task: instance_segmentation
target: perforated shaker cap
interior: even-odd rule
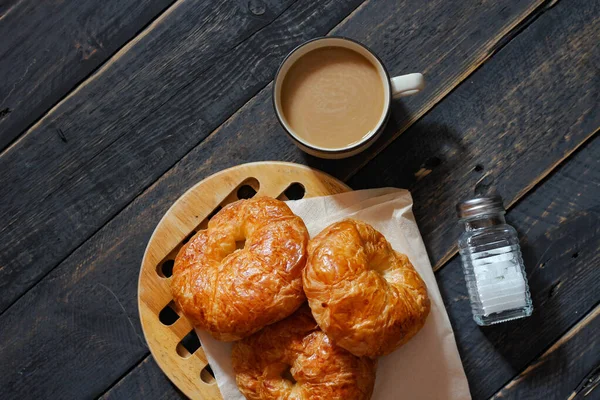
[[[458,203],[456,207],[458,216],[461,219],[470,218],[478,216],[502,212],[505,211],[502,198],[496,195],[495,196],[481,197],[468,200]]]

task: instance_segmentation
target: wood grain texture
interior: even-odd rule
[[[148,353],[140,327],[135,298],[138,269],[144,249],[153,230],[170,205],[188,188],[210,174],[189,170],[190,176],[177,178],[160,188],[148,202],[140,203],[143,214],[136,206],[134,213],[127,216],[125,225],[108,223],[94,246],[74,251],[67,260],[0,316],[0,321],[10,324],[0,331],[0,386],[10,394],[18,397],[27,396],[93,397],[102,393]],[[339,2],[322,2],[306,10],[290,8],[281,15],[282,21],[267,26],[258,38],[246,41],[237,49],[244,49],[246,54],[273,35],[286,31],[288,36],[278,39],[290,45],[305,38],[330,29],[329,25],[342,18],[340,14],[345,8],[339,6]],[[90,232],[94,230],[85,224],[85,215],[80,213],[84,204],[103,203],[108,206],[112,204],[106,196],[120,192],[106,184],[115,177],[109,170],[118,168],[116,164],[108,163],[100,175],[91,170],[87,171],[101,181],[105,179],[103,196],[86,200],[78,206],[60,208],[58,219],[76,222],[70,229],[81,228]],[[127,177],[129,183],[145,179],[144,164],[153,161],[141,154],[164,149],[152,139],[146,144],[150,148],[114,149],[121,156],[129,154],[138,161],[129,167],[139,166],[140,170]],[[52,245],[74,248],[73,243],[64,242],[65,236],[76,242],[86,240],[79,234],[50,228],[47,239]],[[23,264],[33,268],[30,251],[36,251],[41,242],[33,241],[21,257]],[[40,251],[35,265],[42,264],[59,253],[47,254]],[[7,269],[16,263],[17,258],[11,258],[11,264],[1,264],[4,268],[0,273],[8,273]],[[69,193],[63,193],[63,201],[70,205]],[[249,74],[254,72],[243,64],[238,66]],[[175,123],[179,117],[175,114],[168,123]],[[164,140],[167,144],[173,136],[164,135]],[[6,256],[7,247],[2,246],[2,257]],[[5,284],[7,275],[3,275],[0,284]],[[264,53],[256,53],[253,57],[261,58]],[[165,132],[154,132],[160,136]],[[51,353],[52,357],[40,350]]]
[[[600,64],[600,50],[595,39],[600,33],[600,3],[581,0],[560,2],[533,23],[430,113],[411,128],[348,182],[354,189],[386,185],[410,188],[415,202],[414,211],[432,262],[438,268],[456,252],[455,242],[460,232],[454,207],[457,202],[481,194],[496,192],[502,196],[506,206],[511,206],[584,141],[593,136],[600,126],[600,78],[594,66]]]
[[[184,400],[188,398],[174,386],[158,366],[150,354],[132,371],[99,398],[103,400],[116,400],[120,399],[127,400],[147,400],[151,399],[160,400],[166,400],[177,399]]]
[[[333,0],[316,3],[293,3],[270,4],[261,15],[221,2],[218,7],[188,2],[178,3],[153,23],[146,31],[118,53],[99,71],[40,121],[16,144],[0,157],[0,185],[12,188],[0,194],[0,201],[7,205],[0,215],[7,222],[0,231],[0,240],[8,244],[0,252],[0,264],[7,265],[0,273],[0,310],[3,310],[102,226],[270,80],[280,60],[295,45],[309,38],[324,34],[361,1]],[[425,71],[430,81],[427,91],[416,100],[419,114],[433,106],[432,98],[449,91],[465,76],[474,70],[502,40],[503,36],[543,4],[543,0],[514,0],[507,4],[483,4],[479,1],[431,2],[423,9],[419,0],[399,4],[394,0],[367,2],[333,33],[352,37],[364,42],[380,54],[393,74],[417,70]],[[281,159],[317,165],[343,178],[345,174],[332,164],[321,164],[291,147],[275,121],[268,93],[264,91],[257,100],[264,106],[249,124],[260,136],[252,137],[267,144],[276,136],[267,154],[247,153],[248,146],[236,144],[221,167],[265,159]],[[372,21],[382,21],[375,31]],[[236,152],[245,156],[244,161],[238,160]],[[373,31],[385,32],[383,36],[373,35]],[[226,29],[232,29],[228,36],[221,33]],[[394,43],[402,43],[401,53]],[[228,142],[235,138],[229,130]]]
[[[316,10],[292,7],[277,20],[237,47],[231,55],[194,76],[189,71],[198,66],[202,53],[194,46],[200,38],[194,36],[171,52],[161,47],[180,31],[189,34],[189,20],[199,20],[206,11],[199,7],[186,14],[183,6],[173,7],[132,44],[118,54],[91,79],[48,115],[0,159],[0,166],[11,172],[0,176],[0,182],[14,188],[0,197],[8,206],[3,216],[9,222],[0,233],[0,238],[9,244],[0,255],[0,261],[11,260],[0,273],[1,285],[0,310],[4,309],[153,181],[237,107],[251,94],[269,80],[278,62],[291,47],[305,39],[325,33],[325,22],[336,20],[353,4],[330,1],[320,4]],[[504,10],[502,19],[495,16],[502,10],[461,3],[464,12],[483,13],[464,20],[465,28],[475,29],[479,23],[493,36],[505,31],[524,18],[539,2],[519,1]],[[432,14],[417,14],[412,19],[427,18],[430,29],[425,43],[433,53],[448,49],[440,47],[437,38],[452,34],[464,47],[481,46],[484,53],[500,39],[490,44],[478,35],[479,42],[471,43],[468,32],[439,22],[457,17],[452,4],[444,4]],[[353,25],[347,24],[335,33],[352,35],[372,45],[378,39],[370,36],[371,21],[393,14],[404,17],[416,4],[404,4],[399,10],[395,1],[371,3],[352,16]],[[472,69],[479,59],[470,64],[458,64],[462,72],[456,72],[455,53],[443,53],[442,62],[432,74],[441,79]],[[391,29],[399,41],[407,41],[427,32],[419,30],[408,37],[403,30]],[[210,20],[200,39],[211,40],[217,48],[223,38],[204,37],[214,21]],[[149,45],[164,53],[149,60],[145,53]],[[114,85],[109,95],[103,90],[109,83]],[[346,27],[355,25],[360,27],[359,31]],[[437,31],[439,26],[445,26],[446,32]],[[284,39],[274,39],[284,31]],[[179,27],[173,32],[166,25]],[[483,25],[486,18],[495,22]],[[135,74],[135,80],[128,79],[129,74]]]
[[[590,400],[599,397],[600,371],[600,318],[600,306],[596,306],[589,314],[573,327],[539,358],[535,360],[532,364],[491,398],[496,399],[537,399],[541,398],[584,399]]]
[[[497,2],[473,1],[463,2],[429,1],[425,4],[419,1],[410,1],[397,17],[390,8],[390,3],[374,1],[371,8],[358,11],[356,19],[363,13],[371,15],[370,23],[376,27],[365,32],[365,27],[353,22],[342,28],[344,35],[358,38],[379,54],[393,76],[413,72],[423,72],[426,82],[425,89],[415,96],[407,97],[393,103],[391,121],[379,140],[368,150],[354,157],[334,163],[315,159],[313,165],[321,169],[326,169],[342,179],[346,179],[353,175],[388,146],[401,134],[464,81],[503,46],[509,42],[558,0],[542,0],[538,1],[519,1]],[[433,20],[435,24],[421,24],[422,19]]]
[[[174,200],[188,187],[214,172],[242,162],[270,159],[294,160],[306,163],[315,162],[292,147],[278,127],[273,117],[268,86],[254,99],[249,102],[221,128],[211,134],[205,142],[195,148],[179,163],[131,203],[94,235],[93,239],[78,248],[56,269],[0,317],[0,322],[4,328],[0,333],[0,384],[22,393],[33,388],[38,394],[59,393],[66,381],[78,382],[93,379],[92,386],[79,385],[69,393],[83,396],[98,393],[100,387],[114,381],[148,353],[136,335],[140,333],[135,302],[137,268],[145,245],[160,217]],[[76,225],[66,218],[68,230],[75,231],[69,243],[49,256],[57,260],[80,243],[97,227],[92,204],[85,215],[81,214]],[[365,37],[371,30],[367,9],[385,3],[392,11],[399,7],[397,2],[366,2],[336,33],[343,34],[357,16],[363,15],[356,24],[363,25]],[[123,204],[124,188],[120,185],[111,199],[116,205]],[[519,36],[503,50],[539,45],[518,41]],[[52,362],[40,356],[38,350],[42,347],[53,352]],[[111,188],[112,177],[108,175],[104,185],[91,184],[92,194],[97,187]],[[425,22],[431,29],[444,21],[442,16],[437,19]],[[462,114],[462,119],[473,118],[477,124],[480,115],[476,113]],[[416,153],[415,148],[395,149],[402,155]],[[523,103],[518,115],[528,115],[532,109]],[[455,60],[439,67],[438,72],[443,73],[454,65]],[[473,36],[485,36],[487,25],[483,24]],[[79,355],[77,343],[86,342],[85,354]],[[73,201],[74,192],[68,192],[64,198],[67,204]],[[503,59],[504,68],[512,68],[511,59]],[[148,170],[144,168],[136,179],[144,180]],[[115,213],[120,209],[110,203],[109,211]],[[442,36],[450,31],[451,24],[447,23],[447,31],[435,33]],[[481,84],[478,79],[472,83],[468,81],[460,86]],[[378,171],[370,176],[373,182],[378,181]],[[530,28],[547,17],[543,14]],[[499,149],[488,154],[504,154]],[[515,75],[512,82],[519,82],[520,77]],[[537,63],[527,60],[534,69]],[[134,152],[132,159],[141,157]],[[494,62],[502,52],[489,61]],[[453,4],[447,7],[463,7]],[[124,153],[133,151],[128,147]],[[435,219],[435,212],[429,217]]]
[[[69,1],[51,1],[21,0],[4,2],[0,6],[0,85],[0,151],[4,148],[25,129],[32,124],[57,102],[122,46],[132,38],[175,0],[117,0],[95,1],[91,0]]]
[[[309,38],[327,33],[361,1],[330,0],[318,2],[271,1],[258,10],[255,3],[215,2],[206,0],[201,2],[180,2],[171,8],[36,125],[20,140],[0,157],[0,186],[12,189],[0,192],[1,212],[0,240],[4,245],[0,253],[0,301],[0,310],[3,310],[123,207],[260,89],[270,81],[281,58],[295,45]]]
[[[448,266],[435,274],[450,316],[474,399],[487,399],[522,370],[598,302],[600,294],[595,288],[599,277],[597,267],[600,263],[600,210],[597,198],[600,188],[600,137],[596,137],[578,152],[508,213],[508,221],[518,229],[535,308],[533,317],[488,328],[478,328],[472,319],[466,287],[459,260],[455,257]],[[148,361],[118,382],[118,389],[111,398],[135,398],[140,384],[138,375],[158,378],[161,372]],[[169,385],[164,385],[155,392],[157,397],[173,391]],[[569,191],[564,188],[578,188]]]
[[[596,138],[582,148],[566,163],[508,212],[506,220],[518,230],[521,241],[521,247],[535,311],[531,317],[480,329],[472,320],[468,296],[459,258],[455,256],[449,264],[435,274],[452,324],[473,397],[477,399],[485,399],[491,396],[539,356],[600,302],[600,292],[597,285],[600,280],[600,206],[598,195],[600,191],[600,136]]]
[[[169,276],[158,272],[164,263],[173,261],[188,237],[201,229],[205,229],[211,216],[222,207],[240,199],[240,192],[245,185],[253,188],[253,196],[268,196],[281,199],[292,185],[299,184],[304,189],[301,198],[322,196],[346,192],[350,190],[346,185],[330,176],[302,165],[282,162],[262,162],[244,164],[222,171],[207,178],[192,187],[173,204],[162,218],[154,231],[145,251],[139,278],[138,291],[138,303],[140,318],[145,339],[154,358],[164,372],[179,389],[192,399],[223,399],[215,381],[205,382],[201,378],[202,371],[209,363],[202,348],[198,348],[193,354],[185,353],[186,357],[182,357],[178,348],[179,344],[193,328],[192,323],[179,312],[180,318],[169,325],[164,324],[159,317],[161,312],[173,299],[169,285]]]

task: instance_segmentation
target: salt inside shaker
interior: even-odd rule
[[[474,198],[457,204],[457,212],[464,230],[459,239],[458,245],[472,309],[473,317],[477,324],[482,326],[494,324],[532,315],[533,308],[516,230],[505,222],[505,210],[500,196]]]

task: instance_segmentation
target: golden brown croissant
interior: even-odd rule
[[[251,336],[233,344],[232,361],[239,389],[249,400],[288,399],[301,400],[326,399],[361,400],[370,398],[375,381],[376,361],[366,357],[356,357],[333,343],[324,332],[319,329],[307,307],[303,307],[290,317],[267,327]]]
[[[309,256],[303,276],[304,290],[313,314],[320,328],[338,345],[356,355],[373,357],[388,354],[405,343],[422,328],[430,310],[430,303],[425,285],[406,255],[394,251],[383,235],[366,223],[353,220],[345,220],[329,226],[310,241],[308,249]]]
[[[225,207],[209,221],[208,229],[197,233],[180,251],[176,258],[171,281],[171,290],[175,301],[184,314],[197,326],[210,332],[217,340],[231,341],[250,335],[263,327],[289,316],[305,301],[301,276],[306,260],[306,248],[308,240],[308,232],[302,220],[293,214],[287,205],[281,201],[266,197],[241,200]],[[242,249],[238,248],[244,239],[245,243]]]

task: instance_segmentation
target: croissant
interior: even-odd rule
[[[353,220],[345,220],[329,226],[310,241],[308,248],[308,260],[303,275],[304,290],[314,317],[320,328],[337,344],[357,356],[375,357],[388,354],[408,341],[423,327],[430,310],[430,302],[425,285],[406,255],[396,252],[382,234],[366,223]]]
[[[302,288],[302,271],[305,265],[308,233],[303,221],[293,213],[284,202],[269,197],[261,197],[247,200],[241,200],[226,206],[210,220],[207,229],[199,232],[180,250],[175,260],[171,282],[171,292],[177,305],[193,324],[209,332],[218,340],[231,341],[250,335],[265,326],[291,315],[306,300]]]
[[[366,357],[357,357],[333,343],[324,332],[319,329],[308,307],[302,307],[290,317],[267,327],[251,336],[234,343],[232,353],[232,362],[238,387],[248,400],[290,399],[301,400],[330,399],[366,400],[370,398],[375,383],[376,361]]]

